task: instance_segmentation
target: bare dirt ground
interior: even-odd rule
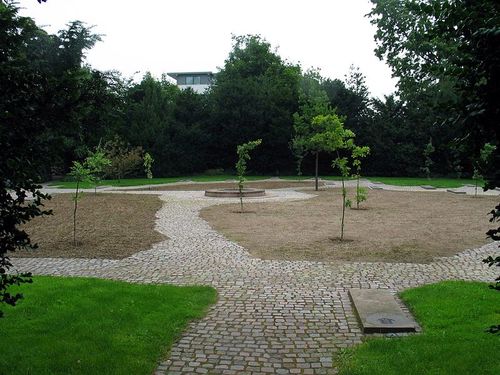
[[[345,237],[347,241],[339,242],[341,210],[341,193],[339,188],[320,192],[317,197],[308,200],[283,203],[245,203],[245,210],[250,212],[241,214],[237,204],[212,206],[204,209],[200,214],[212,227],[243,246],[255,257],[265,259],[325,261],[371,261],[428,263],[435,257],[453,255],[461,251],[488,243],[485,233],[489,228],[488,213],[497,201],[497,197],[484,197],[460,196],[439,192],[415,192],[369,191],[369,197],[360,210],[346,209]],[[348,193],[353,198],[353,190]]]
[[[238,184],[235,182],[218,182],[216,183],[192,183],[169,185],[151,187],[151,189],[147,188],[143,189],[136,189],[139,190],[168,191],[202,191],[210,189],[238,188]],[[251,188],[266,189],[300,188],[314,188],[314,181],[296,181],[298,182],[290,181],[249,181],[245,183],[245,187]],[[320,182],[320,186],[324,186],[324,183]]]
[[[53,209],[53,216],[38,217],[25,225],[24,229],[30,234],[32,241],[39,244],[39,249],[32,251],[17,251],[10,256],[29,257],[88,258],[121,259],[143,250],[147,250],[154,244],[166,238],[155,230],[155,212],[161,208],[162,203],[157,196],[124,194],[100,194],[86,193],[78,203],[77,220],[77,236],[78,246],[73,246],[73,202],[70,194],[63,194],[55,195],[50,201],[46,201],[46,208]]]

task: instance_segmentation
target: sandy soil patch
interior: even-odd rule
[[[167,238],[155,230],[155,214],[161,207],[162,203],[158,196],[122,194],[100,194],[86,193],[80,201],[77,216],[77,234],[78,246],[73,246],[73,202],[70,194],[57,194],[51,200],[46,202],[46,208],[53,209],[54,215],[36,218],[25,225],[25,229],[30,235],[33,242],[38,243],[39,249],[32,251],[17,251],[10,256],[29,257],[91,258],[118,259],[127,257],[140,251],[149,249],[154,244]]]
[[[450,256],[469,248],[480,246],[488,242],[485,235],[490,225],[487,215],[499,198],[462,196],[439,192],[417,192],[369,191],[369,197],[360,210],[346,209],[345,242],[334,241],[340,234],[341,194],[339,188],[319,192],[318,196],[309,200],[281,203],[248,203],[244,206],[249,213],[239,214],[237,205],[219,205],[206,208],[200,214],[212,227],[243,246],[255,257],[266,259],[325,261],[373,261],[426,263],[439,256]],[[351,198],[354,191],[349,191]]]

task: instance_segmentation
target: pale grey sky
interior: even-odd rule
[[[374,55],[375,44],[373,38],[375,29],[364,15],[370,11],[370,2],[366,0],[211,0],[176,0],[164,1],[156,0],[49,0],[41,5],[35,0],[21,0],[22,14],[34,18],[38,24],[53,33],[63,28],[69,21],[79,20],[95,26],[94,32],[104,34],[103,42],[98,43],[88,54],[87,62],[96,68],[103,70],[116,69],[129,76],[138,70],[141,74],[149,70],[156,76],[172,71],[215,71],[222,66],[231,48],[231,34],[260,34],[276,48],[282,57],[293,63],[300,62],[304,68],[313,67],[319,68],[323,76],[343,79],[351,64],[358,65],[367,78],[367,83],[372,95],[380,97],[392,93],[396,82],[391,76],[389,67]]]

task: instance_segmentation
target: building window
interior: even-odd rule
[[[201,84],[201,77],[199,76],[186,76],[185,79],[185,84],[188,85],[197,85]]]

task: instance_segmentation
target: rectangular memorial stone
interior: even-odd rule
[[[379,333],[402,332],[415,332],[417,327],[416,322],[404,312],[396,301],[393,295],[387,290],[373,289],[350,289],[349,293],[359,317],[364,333]]]
[[[460,191],[451,189],[447,189],[447,193],[448,192],[455,194],[466,194],[466,192],[464,191]]]
[[[427,190],[436,190],[436,187],[429,185],[421,185],[420,187]]]

